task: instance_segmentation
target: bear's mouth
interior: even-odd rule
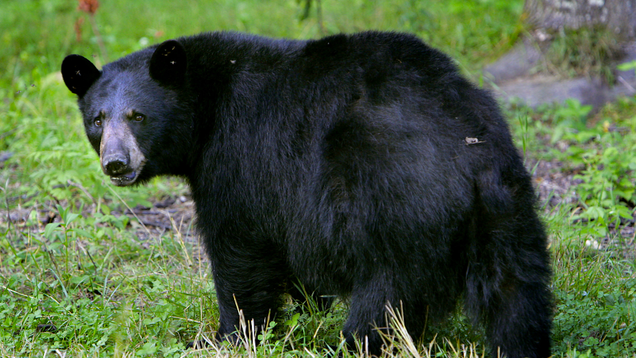
[[[111,182],[113,184],[117,186],[127,186],[133,184],[136,180],[138,176],[138,175],[137,171],[131,171],[131,172],[116,176],[110,176]]]

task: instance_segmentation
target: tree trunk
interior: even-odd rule
[[[627,41],[636,38],[636,0],[525,0],[525,12],[530,23],[538,28],[555,30],[564,29],[577,29],[583,27],[600,27],[612,31],[622,41]]]

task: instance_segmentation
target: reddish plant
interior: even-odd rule
[[[97,42],[101,52],[103,60],[107,61],[108,58],[105,46],[97,25],[95,19],[95,14],[100,5],[98,0],[79,0],[78,10],[90,14],[89,19],[95,35],[97,39]],[[81,36],[82,32],[81,30],[84,20],[80,17],[75,24],[75,30],[77,41],[81,41]]]
[[[83,17],[79,17],[75,23],[74,26],[76,37],[77,42],[81,42],[82,40],[82,26],[84,22],[84,18]]]
[[[78,9],[85,12],[91,14],[89,15],[94,15],[97,10],[99,7],[99,1],[97,0],[79,0],[79,5]]]

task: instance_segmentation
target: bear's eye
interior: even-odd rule
[[[100,127],[102,126],[102,122],[101,117],[96,117],[94,120],[94,124],[96,127]]]
[[[132,119],[138,122],[140,122],[144,120],[145,118],[144,114],[136,113],[134,114]]]

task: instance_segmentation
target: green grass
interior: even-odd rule
[[[171,197],[188,196],[188,188],[180,180],[161,178],[141,187],[129,189],[114,188],[103,178],[96,155],[86,140],[74,97],[64,86],[58,71],[62,58],[71,52],[93,57],[99,64],[168,38],[210,30],[238,30],[279,37],[314,38],[323,34],[314,11],[306,21],[299,21],[303,8],[295,1],[143,1],[103,0],[94,20],[103,39],[105,51],[101,50],[88,15],[79,12],[73,0],[24,1],[4,0],[0,4],[0,102],[0,153],[13,153],[0,167],[0,356],[160,356],[167,357],[220,355],[225,356],[320,355],[343,348],[339,331],[346,316],[347,302],[339,302],[331,312],[311,314],[311,306],[298,307],[291,300],[263,336],[265,344],[234,347],[216,345],[199,351],[184,349],[187,341],[213,339],[219,317],[208,263],[194,239],[191,223],[182,224],[175,212],[162,212],[173,219],[172,230],[158,230],[139,221],[128,208],[152,207],[152,203]],[[519,148],[525,152],[530,170],[537,161],[563,163],[560,170],[577,175],[576,200],[542,208],[549,229],[554,272],[555,314],[553,337],[556,357],[636,357],[636,293],[634,236],[620,233],[634,213],[636,156],[636,101],[632,98],[608,106],[589,118],[589,109],[573,102],[563,106],[547,106],[535,111],[522,107],[508,106],[507,113]],[[519,19],[524,1],[481,0],[477,1],[322,1],[325,33],[348,32],[371,29],[413,32],[454,57],[465,72],[477,79],[478,70],[508,49],[524,28]],[[460,312],[445,326],[431,327],[420,341],[397,335],[395,356],[475,357],[483,355],[483,342]],[[82,17],[84,21],[79,42],[73,25]]]
[[[575,185],[568,194],[574,195],[573,202],[563,201],[552,208],[545,203],[545,219],[550,231],[551,250],[553,255],[555,310],[553,333],[555,355],[571,357],[636,357],[636,323],[634,319],[636,312],[636,255],[633,226],[636,197],[636,184],[634,180],[636,167],[636,99],[630,98],[607,105],[594,115],[590,115],[591,107],[571,101],[562,106],[544,106],[535,111],[524,108],[509,108],[509,117],[520,119],[512,127],[520,148],[524,148],[530,163],[535,160],[560,163],[562,172],[572,175]]]

